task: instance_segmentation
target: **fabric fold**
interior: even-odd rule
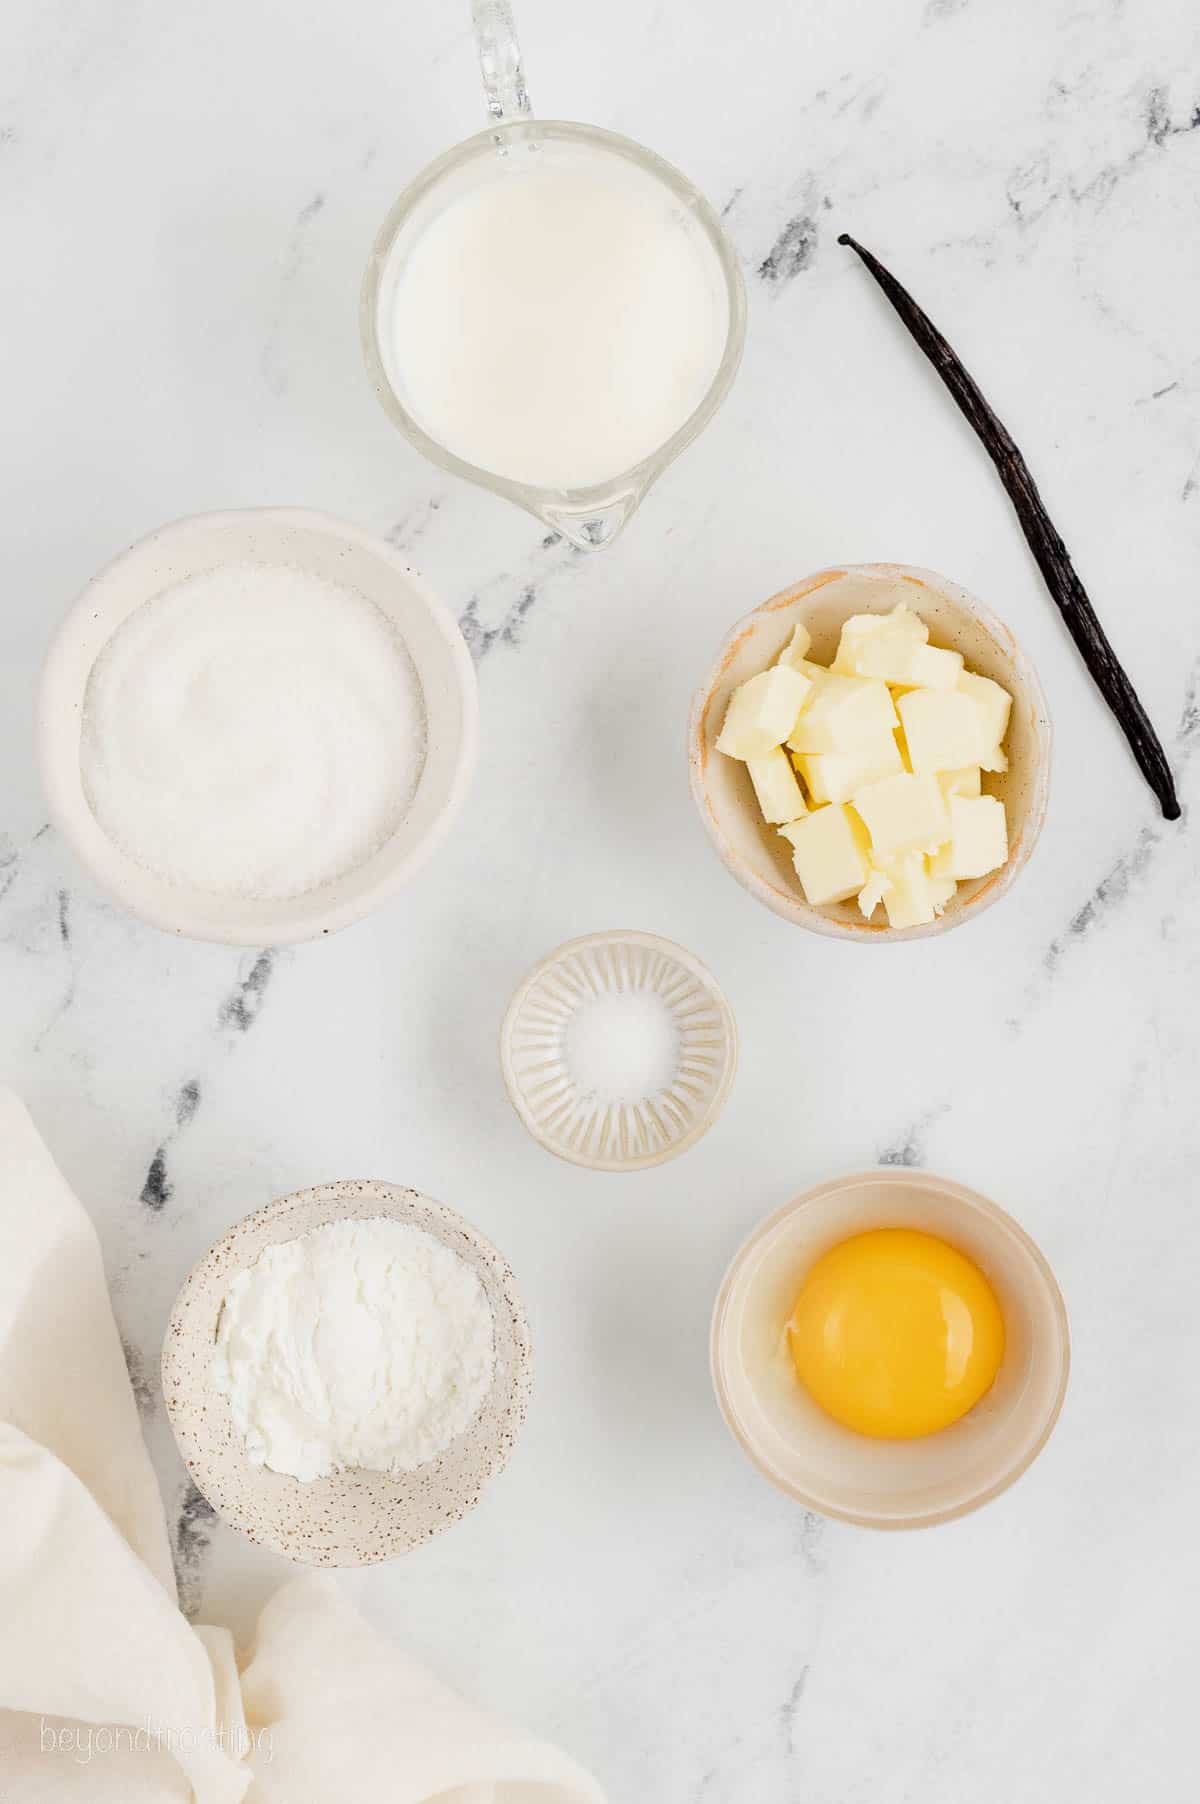
[[[0,1088],[0,1421],[13,1424],[50,1451],[75,1473],[151,1572],[174,1599],[175,1583],[161,1498],[146,1448],[104,1277],[102,1259],[94,1227],[51,1158],[22,1102],[10,1091]]]
[[[226,1629],[190,1626],[177,1607],[165,1521],[110,1307],[95,1232],[16,1097],[0,1089],[0,1688],[0,1792],[5,1804],[187,1804],[340,1804],[355,1796],[390,1804],[605,1804],[598,1785],[564,1753],[467,1704],[368,1625],[326,1577],[300,1576],[283,1585],[262,1611],[252,1655],[241,1673]]]
[[[538,1742],[487,1712],[471,1706],[367,1624],[327,1577],[311,1575],[291,1580],[264,1606],[254,1654],[242,1674],[242,1695],[251,1745],[247,1757],[255,1776],[253,1804],[292,1804],[296,1799],[336,1800],[344,1776],[352,1771],[359,1796],[388,1799],[390,1804],[475,1804],[552,1804],[605,1804],[599,1787],[571,1760],[550,1744]]]

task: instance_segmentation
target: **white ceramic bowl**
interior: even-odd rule
[[[716,1120],[729,1094],[737,1064],[737,1029],[729,1004],[707,968],[687,950],[657,936],[631,929],[587,935],[559,946],[527,975],[512,999],[501,1030],[501,1064],[510,1100],[531,1136],[560,1158],[599,1171],[634,1171],[657,1165],[692,1147]],[[669,1081],[639,1094],[599,1096],[583,1088],[569,1056],[572,1022],[592,1001],[638,994],[655,998],[673,1027],[676,1044]]]
[[[799,1197],[764,1222],[737,1253],[718,1295],[712,1323],[711,1354],[714,1385],[727,1424],[744,1451],[769,1479],[807,1508],[864,1526],[895,1529],[927,1526],[966,1514],[1003,1491],[1024,1472],[1048,1440],[1062,1406],[1069,1374],[1069,1331],[1063,1296],[1043,1255],[1015,1221],[991,1201],[949,1180],[906,1168],[887,1167],[834,1180]],[[986,1396],[954,1426],[918,1439],[892,1442],[858,1435],[827,1416],[799,1385],[786,1349],[785,1328],[805,1273],[828,1249],[853,1235],[882,1227],[907,1227],[942,1237],[974,1261],[993,1285],[1005,1322],[1005,1350],[998,1376]]]
[[[93,578],[57,631],[49,649],[37,697],[36,730],[39,764],[51,818],[98,886],[155,927],[192,938],[261,947],[306,939],[339,930],[385,903],[405,884],[446,833],[464,798],[474,766],[478,739],[477,687],[473,664],[457,625],[419,575],[384,543],[344,522],[310,511],[269,509],[199,515],[163,527],[127,550]],[[80,772],[80,737],[86,685],[98,654],[125,617],[171,584],[229,562],[287,564],[360,592],[394,622],[407,645],[423,689],[427,728],[426,758],[413,801],[396,832],[367,862],[336,880],[293,898],[270,901],[221,896],[167,881],[134,862],[103,832],[86,798]]]
[[[1049,791],[1051,731],[1048,707],[1037,673],[1009,629],[986,607],[958,585],[929,571],[901,565],[873,564],[827,569],[772,597],[736,624],[724,639],[711,672],[694,697],[689,726],[689,764],[692,793],[702,821],[726,867],[750,893],[780,917],[825,935],[870,942],[921,938],[941,933],[977,916],[1007,892],[1032,853],[1044,821]],[[1009,829],[1009,859],[998,872],[959,885],[957,893],[935,923],[903,929],[891,928],[880,909],[870,921],[864,920],[855,900],[822,907],[809,906],[796,878],[786,841],[763,822],[744,764],[715,750],[732,690],[773,662],[799,622],[809,629],[815,662],[832,661],[843,623],[852,613],[888,611],[899,598],[923,617],[930,629],[931,643],[961,651],[968,668],[1001,683],[1014,697],[1006,748],[1011,766],[1005,775],[987,775],[984,788],[1004,801]]]
[[[164,1342],[162,1364],[163,1395],[180,1451],[199,1489],[223,1518],[250,1538],[303,1565],[360,1566],[398,1556],[444,1530],[474,1508],[486,1483],[505,1464],[525,1417],[531,1382],[531,1346],[525,1315],[511,1270],[497,1249],[454,1211],[414,1191],[372,1180],[331,1183],[278,1199],[238,1223],[188,1275],[175,1302]],[[285,1243],[332,1221],[382,1217],[411,1224],[428,1232],[473,1266],[492,1308],[497,1365],[492,1386],[473,1421],[440,1456],[403,1475],[353,1470],[306,1483],[249,1462],[224,1398],[212,1385],[210,1369],[222,1303],[231,1280],[268,1246]]]

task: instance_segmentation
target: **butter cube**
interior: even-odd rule
[[[935,776],[905,773],[889,777],[856,791],[852,803],[868,828],[872,853],[878,861],[909,851],[929,851],[937,849],[950,837],[951,825],[945,798]]]
[[[746,759],[746,765],[764,820],[772,824],[788,823],[802,817],[809,812],[786,750],[780,745],[762,757]]]
[[[819,805],[850,800],[856,790],[890,775],[902,772],[904,767],[894,732],[889,732],[849,753],[795,753],[794,758],[814,803]]]
[[[1009,723],[1012,701],[1010,693],[993,680],[965,671],[956,684],[959,692],[969,695],[980,709],[984,744],[979,760],[984,769],[994,772],[1002,772],[1008,769],[1008,760],[1001,747]]]
[[[953,898],[957,889],[956,880],[950,876],[935,876],[932,869],[933,860],[928,860],[929,872],[928,876],[929,892],[935,911],[939,915],[943,913],[946,906]]]
[[[784,836],[792,844],[794,867],[808,903],[815,907],[845,900],[861,891],[869,875],[867,835],[855,812],[845,804],[830,804],[815,811],[784,829]]]
[[[949,804],[950,841],[930,863],[934,877],[962,880],[984,876],[1003,865],[1008,857],[1007,828],[1004,806],[997,797],[983,795],[977,798],[951,797]]]
[[[992,679],[964,671],[957,680],[957,691],[968,695],[982,711],[984,724],[984,736],[988,746],[1000,747],[1008,728],[1012,703],[1011,694]]]
[[[885,867],[872,861],[867,882],[860,891],[858,897],[859,908],[864,918],[870,921],[892,882]]]
[[[954,795],[966,797],[978,797],[981,793],[981,771],[978,765],[937,772],[939,783],[947,800]]]
[[[845,623],[832,669],[838,672],[880,678],[894,686],[906,688],[924,687],[953,690],[965,668],[962,653],[928,645],[928,627],[901,602],[887,615],[853,616]]]
[[[811,635],[802,623],[796,623],[791,638],[777,659],[777,664],[784,664],[794,667],[801,667],[807,660],[807,656],[811,646]]]
[[[908,682],[915,651],[928,640],[928,627],[901,602],[890,613],[852,616],[844,623],[832,669],[841,673],[881,679],[891,683]]]
[[[921,688],[912,690],[898,697],[896,705],[903,725],[911,769],[916,774],[928,774],[982,763],[989,744],[983,713],[974,698],[958,689],[947,691]]]
[[[787,740],[789,748],[800,753],[855,752],[865,744],[876,743],[896,727],[896,710],[885,682],[823,672],[821,679],[815,682]]]
[[[872,918],[879,901],[883,901],[890,927],[905,927],[927,924],[935,919],[936,909],[925,857],[921,852],[907,852],[883,861],[872,855],[870,876],[859,896],[859,906],[866,919]]]
[[[736,689],[730,701],[721,733],[717,740],[717,749],[729,756],[745,760],[762,757],[783,743],[791,732],[812,686],[809,677],[788,666],[775,666],[751,678]]]
[[[931,880],[936,886],[949,882],[956,883],[953,873],[953,840],[949,837],[936,852],[928,855],[928,866]]]
[[[953,650],[924,645],[914,647],[907,677],[901,680],[907,685],[937,689],[955,689],[964,671],[964,660],[962,654]]]
[[[887,867],[888,885],[882,897],[889,924],[893,929],[929,924],[936,918],[936,908],[927,871],[927,861],[921,852],[909,852],[893,860]]]

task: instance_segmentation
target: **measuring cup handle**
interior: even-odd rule
[[[531,117],[531,110],[511,7],[506,0],[472,0],[472,19],[489,116],[496,123]]]

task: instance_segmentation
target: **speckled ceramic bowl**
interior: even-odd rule
[[[92,579],[53,636],[42,673],[36,704],[36,742],[44,794],[55,825],[93,880],[118,902],[155,927],[190,938],[259,947],[306,940],[338,931],[389,901],[433,852],[461,807],[474,769],[478,736],[477,684],[470,654],[455,621],[421,576],[392,547],[344,521],[302,509],[255,509],[192,516],[161,527],[117,557]],[[230,563],[291,566],[363,595],[395,625],[411,656],[422,690],[427,731],[425,757],[414,796],[395,832],[369,859],[334,880],[287,899],[263,899],[227,895],[168,880],[135,862],[103,831],[87,799],[81,773],[80,742],[88,680],[99,653],[131,613],[172,584]]]
[[[531,1381],[531,1343],[512,1271],[499,1252],[454,1211],[414,1191],[374,1180],[331,1183],[278,1199],[238,1223],[189,1274],[174,1304],[163,1347],[162,1376],[165,1402],[181,1453],[197,1486],[222,1517],[252,1540],[307,1566],[356,1566],[390,1559],[411,1550],[464,1517],[478,1501],[485,1484],[505,1464],[525,1417]],[[472,1423],[437,1459],[400,1476],[356,1469],[307,1483],[249,1463],[224,1399],[211,1385],[210,1368],[220,1313],[229,1282],[269,1245],[282,1243],[336,1220],[386,1217],[422,1228],[467,1261],[478,1275],[493,1311],[497,1366],[493,1385]]]
[[[717,1399],[730,1430],[750,1459],[771,1481],[808,1509],[870,1528],[903,1529],[929,1526],[962,1516],[1003,1492],[1027,1469],[1048,1441],[1063,1404],[1069,1373],[1069,1333],[1065,1303],[1047,1260],[1022,1228],[996,1204],[951,1180],[908,1168],[888,1167],[835,1179],[802,1195],[762,1223],[738,1252],[722,1284],[713,1315],[710,1356]],[[952,1427],[911,1440],[882,1440],[852,1432],[824,1413],[798,1382],[786,1347],[786,1325],[806,1271],[829,1249],[856,1234],[889,1227],[913,1228],[943,1238],[980,1266],[998,1298],[1005,1325],[1005,1350],[997,1377],[986,1395]]]
[[[724,864],[742,886],[780,917],[825,935],[866,942],[916,939],[939,934],[976,917],[1006,894],[1033,852],[1047,811],[1052,731],[1046,700],[1035,669],[1009,629],[986,607],[958,585],[931,572],[902,565],[872,564],[826,569],[771,598],[736,624],[723,642],[712,670],[694,697],[689,728],[690,782],[698,812]],[[1006,748],[1011,766],[1006,774],[985,776],[985,790],[1005,802],[1011,851],[1003,868],[983,878],[960,883],[957,893],[935,923],[903,929],[890,928],[881,908],[870,921],[864,920],[855,900],[821,907],[808,905],[796,877],[786,841],[762,820],[744,764],[715,751],[732,691],[748,678],[771,665],[801,621],[812,635],[811,657],[820,664],[833,660],[843,622],[854,613],[888,611],[901,598],[928,623],[931,643],[961,651],[968,669],[1001,683],[1014,697]]]

